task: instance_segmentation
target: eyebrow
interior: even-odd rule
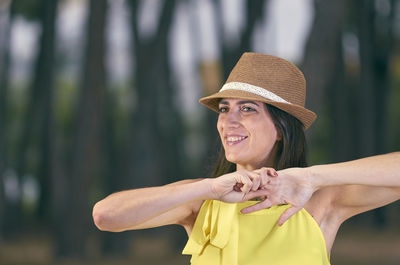
[[[249,104],[247,103],[253,104],[257,106],[259,106],[255,101],[247,100],[242,100],[244,101],[239,101],[238,104],[240,105],[245,104]],[[218,103],[220,104],[227,105],[229,105],[229,102],[224,100],[222,100]]]

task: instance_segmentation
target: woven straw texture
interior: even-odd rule
[[[244,53],[235,66],[227,79],[226,84],[233,82],[237,82],[244,83],[259,87],[273,93],[290,103],[277,102],[263,97],[250,92],[233,89],[228,89],[200,99],[199,102],[213,110],[218,112],[218,104],[221,98],[234,98],[252,100],[263,102],[274,106],[292,115],[301,121],[306,129],[313,123],[316,118],[316,114],[304,107],[306,94],[306,81],[301,71],[292,63],[280,58],[270,55],[255,53]]]

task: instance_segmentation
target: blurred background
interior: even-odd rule
[[[283,57],[297,64],[304,71],[307,81],[307,106],[319,115],[317,122],[308,130],[310,164],[329,163],[400,150],[400,0],[156,0],[0,0],[0,264],[14,265],[83,264],[189,264],[189,258],[180,255],[186,240],[184,229],[174,226],[141,231],[117,233],[99,232],[92,223],[91,212],[94,203],[111,193],[119,190],[166,184],[180,179],[206,177],[211,172],[219,145],[215,127],[216,115],[198,104],[198,99],[219,89],[241,54],[246,51],[262,52]],[[394,204],[360,215],[346,222],[340,231],[331,258],[333,264],[400,264],[400,203]]]

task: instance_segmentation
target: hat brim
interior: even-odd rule
[[[252,100],[256,101],[263,102],[276,107],[288,113],[293,116],[299,120],[303,123],[305,129],[308,129],[315,120],[317,116],[315,113],[299,105],[281,102],[273,101],[249,92],[238,90],[232,90],[228,89],[230,90],[225,90],[206,97],[200,98],[199,102],[214,111],[218,112],[218,107],[219,101],[223,98],[232,98],[239,99]]]

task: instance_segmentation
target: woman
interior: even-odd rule
[[[305,154],[306,146],[304,132],[312,123],[317,115],[304,108],[305,98],[305,80],[299,69],[288,61],[272,56],[253,53],[245,53],[232,71],[226,83],[218,93],[199,100],[203,104],[219,113],[217,127],[223,146],[214,178],[184,180],[164,186],[124,191],[113,194],[96,204],[93,210],[93,217],[98,229],[116,232],[133,229],[140,229],[172,224],[182,225],[190,236],[183,253],[192,255],[191,264],[251,264],[298,265],[329,264],[329,254],[339,227],[343,221],[356,214],[387,204],[400,198],[400,154],[396,153],[336,164],[306,167]],[[281,170],[276,172],[273,168]]]

